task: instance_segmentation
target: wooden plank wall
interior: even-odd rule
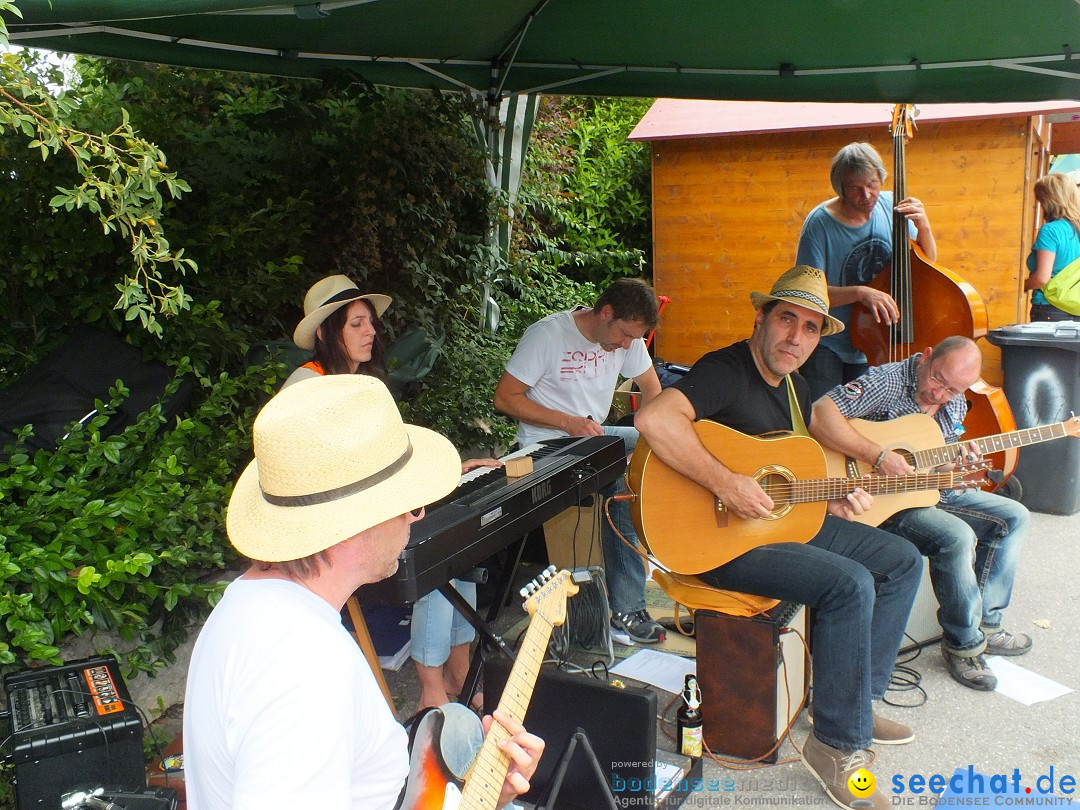
[[[692,363],[706,352],[747,336],[753,323],[749,291],[767,291],[776,277],[793,264],[801,222],[814,205],[833,195],[828,176],[830,160],[840,147],[857,139],[872,142],[892,171],[891,137],[886,130],[852,129],[653,141],[654,287],[674,300],[665,311],[656,338],[656,355],[671,362]],[[1038,173],[1042,142],[1027,117],[924,124],[907,147],[907,190],[926,203],[939,248],[938,263],[966,277],[987,301],[991,328],[1027,319],[1021,271],[1034,234],[1034,206],[1031,187]],[[986,360],[985,378],[1000,385],[1000,358],[996,348],[981,340]]]

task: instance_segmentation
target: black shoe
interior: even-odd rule
[[[663,642],[667,636],[664,628],[652,619],[645,609],[626,613],[613,612],[611,618],[612,638],[624,644],[641,643],[647,644]]]

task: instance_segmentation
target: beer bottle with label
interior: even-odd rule
[[[696,678],[693,674],[687,674],[681,697],[683,702],[677,713],[677,737],[680,753],[696,759],[701,757],[703,745],[702,734],[702,715],[700,710],[701,700],[700,690]]]

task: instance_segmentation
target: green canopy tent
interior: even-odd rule
[[[561,92],[597,95],[719,99],[920,102],[1030,101],[1080,97],[1080,59],[1073,59],[1072,47],[1080,47],[1080,4],[1075,0],[906,0],[779,0],[769,3],[723,0],[330,0],[312,3],[282,4],[256,0],[17,0],[24,17],[6,16],[13,44],[150,62],[304,77],[348,70],[375,84],[466,91],[485,104],[482,136],[491,159],[490,178],[513,204],[518,162],[527,142],[537,92]],[[503,228],[496,239],[504,251],[509,233]]]
[[[1070,49],[1080,46],[1080,7],[1075,0],[906,0],[777,0],[771,3],[719,0],[330,0],[321,3],[277,4],[259,0],[18,0],[24,19],[8,18],[13,43],[137,60],[316,78],[330,70],[353,70],[375,84],[467,90],[487,97],[536,92],[733,99],[918,102],[1013,101],[1077,97],[1080,68]]]

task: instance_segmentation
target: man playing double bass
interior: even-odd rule
[[[1021,546],[1030,522],[1030,512],[1020,503],[996,494],[974,489],[943,492],[938,506],[904,509],[884,521],[880,527],[910,541],[930,560],[931,582],[940,606],[937,616],[944,632],[942,651],[953,679],[974,690],[992,691],[998,682],[983,655],[1018,656],[1031,650],[1032,637],[1003,629],[1003,614],[1009,603]],[[922,412],[934,418],[947,442],[970,461],[977,460],[978,447],[960,445],[966,411],[965,391],[980,378],[983,356],[973,340],[956,335],[904,360],[871,368],[867,374],[834,389],[814,403],[810,434],[822,444],[849,457],[863,459],[882,474],[901,475],[915,472],[901,455],[861,435],[847,420],[857,418],[878,422]]]
[[[880,188],[887,175],[881,156],[868,143],[850,143],[833,157],[830,173],[831,184],[837,195],[815,207],[806,218],[800,233],[796,263],[824,269],[828,282],[832,316],[849,327],[853,303],[863,304],[881,323],[896,324],[900,314],[896,301],[889,294],[865,285],[891,264],[892,256],[893,194]],[[823,336],[819,346],[801,368],[801,373],[810,385],[812,399],[816,399],[834,387],[854,379],[867,370],[867,357],[851,344],[850,329],[836,334]],[[936,260],[936,244],[924,206],[918,199],[907,197],[894,206],[907,219],[909,233],[930,261]]]

